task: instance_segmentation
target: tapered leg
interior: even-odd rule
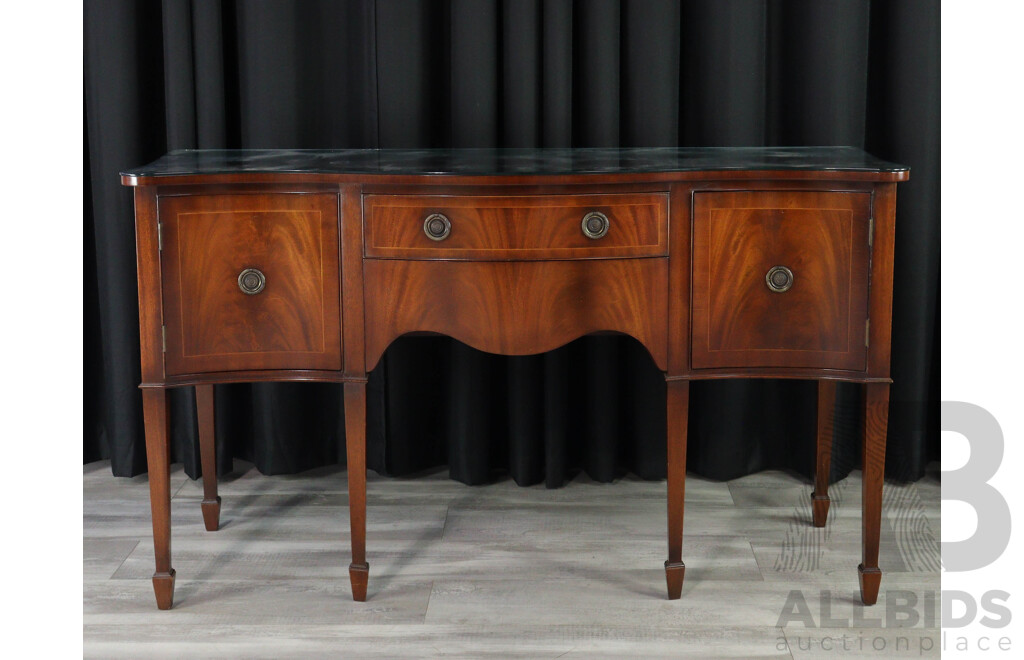
[[[828,493],[831,459],[832,438],[834,426],[834,411],[836,392],[836,381],[828,380],[818,380],[817,426],[815,488],[812,497],[813,523],[815,527],[824,527],[826,523],[830,501]]]
[[[889,385],[884,383],[865,384],[863,416],[864,435],[862,449],[863,486],[862,535],[862,564],[858,567],[862,600],[866,605],[876,604],[881,578],[881,572],[878,566],[880,532],[889,400]]]
[[[158,608],[165,610],[172,607],[175,576],[175,572],[171,565],[171,535],[169,471],[170,460],[167,404],[167,391],[163,389],[148,389],[143,389],[143,406],[154,541],[155,555],[155,572],[152,579]]]
[[[366,381],[361,382],[347,382],[344,386],[344,402],[350,517],[351,531],[352,559],[349,569],[354,601],[366,601],[369,566],[365,554],[366,522],[366,461],[365,438]]]
[[[689,380],[667,381],[667,437],[668,545],[668,559],[665,563],[668,596],[670,600],[680,598],[685,569],[681,554],[683,537],[688,409]]]
[[[214,385],[196,385],[195,390],[199,435],[204,496],[201,505],[206,531],[217,531],[219,527],[219,516],[221,504],[221,499],[217,493],[216,439],[215,434]]]

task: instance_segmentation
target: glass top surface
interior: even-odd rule
[[[144,177],[249,173],[299,173],[401,175],[447,175],[480,176],[493,175],[612,174],[731,170],[825,170],[859,172],[900,172],[909,169],[904,166],[877,159],[858,148],[838,146],[809,147],[683,147],[398,149],[292,150],[288,149],[202,150],[176,150],[147,165],[122,172],[125,176]]]

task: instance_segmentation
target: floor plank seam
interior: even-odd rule
[[[451,508],[450,504],[445,506],[445,514],[444,518],[442,522],[442,528],[441,535],[438,542],[443,542],[445,539],[445,535],[447,531],[448,527],[448,521],[449,515]]]
[[[427,602],[424,609],[421,625],[427,626],[427,617],[429,613],[430,602],[433,594],[436,582],[434,579],[430,583],[430,589],[428,593]]]
[[[762,582],[766,582],[764,570],[759,561],[757,555],[757,553],[754,547],[754,542],[748,538],[747,541],[749,546],[759,573]]]
[[[135,542],[112,573],[104,580],[113,580],[116,574],[127,561],[135,551],[138,547],[141,541],[140,539],[136,539]]]
[[[792,647],[790,643],[789,638],[784,628],[776,628],[779,634],[781,634],[786,643],[787,650],[791,659],[791,660],[795,660],[793,653]]]

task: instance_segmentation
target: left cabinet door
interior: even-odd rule
[[[160,195],[157,203],[162,235],[161,255],[166,349],[165,366],[168,375],[231,371],[279,369],[302,370],[338,370],[342,369],[338,195],[327,193],[276,193]]]

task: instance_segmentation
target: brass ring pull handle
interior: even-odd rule
[[[266,278],[260,270],[253,268],[247,268],[242,270],[238,277],[238,286],[243,293],[249,295],[255,295],[264,290],[266,282]]]
[[[428,216],[425,220],[423,226],[424,232],[429,239],[436,241],[440,241],[444,240],[450,235],[451,229],[451,222],[446,216],[440,213],[435,213]]]
[[[792,271],[788,268],[784,266],[773,266],[767,273],[765,278],[768,287],[772,292],[781,293],[788,291],[793,286],[794,278]]]
[[[582,230],[585,236],[591,239],[599,239],[603,237],[607,234],[610,227],[610,222],[607,216],[602,213],[595,211],[591,211],[584,216],[581,224]]]

